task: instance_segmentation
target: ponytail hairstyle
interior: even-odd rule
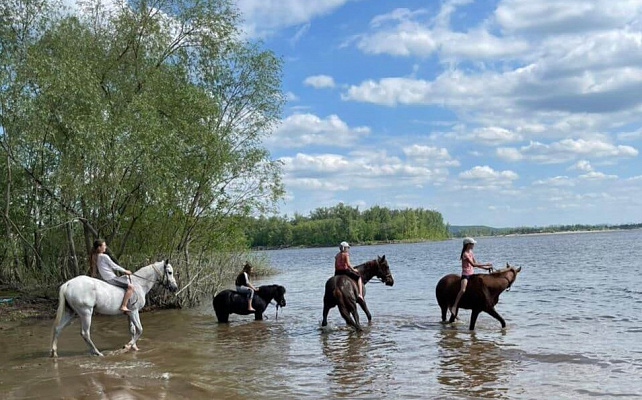
[[[248,273],[248,274],[250,273],[252,269],[252,265],[248,262],[246,262],[243,268],[242,272]]]
[[[91,277],[96,278],[97,276],[97,266],[98,248],[103,245],[105,241],[101,239],[98,239],[93,242],[93,245],[89,255],[90,275]]]
[[[460,260],[464,259],[463,258],[463,255],[464,253],[472,243],[466,243],[465,245],[464,243],[460,256]]]

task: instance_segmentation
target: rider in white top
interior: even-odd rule
[[[127,270],[114,262],[107,254],[102,253],[98,254],[97,263],[98,272],[103,280],[109,283],[111,283],[117,286],[126,288],[128,281],[126,276],[118,277],[114,271],[116,271],[125,274]],[[124,282],[125,286],[122,285]]]
[[[110,284],[126,289],[124,297],[121,305],[120,310],[126,313],[130,311],[127,307],[127,303],[130,297],[132,296],[134,288],[130,280],[126,275],[132,275],[132,272],[116,264],[105,252],[107,246],[105,241],[101,240],[96,240],[94,243],[91,254],[90,261],[92,268],[92,276],[96,277],[95,272],[97,271],[101,279]],[[114,271],[120,272],[126,274],[119,277],[116,275]]]

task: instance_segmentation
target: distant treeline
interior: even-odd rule
[[[529,234],[544,233],[567,232],[590,231],[612,230],[617,229],[621,230],[634,229],[638,229],[642,228],[642,224],[626,224],[616,225],[602,224],[594,225],[575,224],[571,225],[555,225],[543,227],[524,227],[502,228],[496,228],[485,226],[449,226],[449,232],[454,237],[477,236],[496,236],[516,234]]]
[[[336,206],[328,208],[318,208],[306,216],[296,214],[291,218],[279,216],[254,218],[249,218],[245,225],[245,233],[251,247],[330,246],[345,241],[352,243],[366,243],[392,241],[440,240],[449,238],[448,228],[444,223],[441,213],[433,210],[415,209],[394,210],[377,206],[361,211],[356,207],[350,207],[341,203]]]

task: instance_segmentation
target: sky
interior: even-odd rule
[[[286,195],[279,208],[280,215],[306,214],[319,207],[330,207],[342,203],[364,210],[376,205],[393,209],[418,208],[437,210],[450,225],[484,225],[496,227],[642,223],[642,166],[639,153],[642,146],[642,1],[582,0],[539,1],[525,0],[476,1],[376,0],[236,0],[244,20],[243,32],[283,59],[283,90],[287,99],[280,125],[264,143],[273,158],[282,161]]]

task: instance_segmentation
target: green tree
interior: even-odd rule
[[[66,260],[83,258],[95,236],[105,237],[117,257],[126,256],[139,264],[157,256],[170,256],[180,263],[188,300],[199,296],[201,277],[209,276],[203,265],[207,251],[237,248],[244,240],[235,218],[270,211],[282,193],[279,162],[272,161],[261,142],[275,128],[284,99],[280,90],[281,62],[272,53],[242,39],[237,30],[238,16],[227,0],[134,0],[119,8],[107,9],[97,0],[86,1],[82,10],[71,13],[62,12],[57,1],[11,0],[0,5],[0,50],[0,138],[4,177],[2,208],[6,243],[0,269],[0,278],[16,280],[13,271],[31,271],[40,278],[47,273],[59,280],[66,277],[58,259],[63,248]],[[55,235],[63,226],[67,235]],[[79,247],[82,257],[74,254]]]

